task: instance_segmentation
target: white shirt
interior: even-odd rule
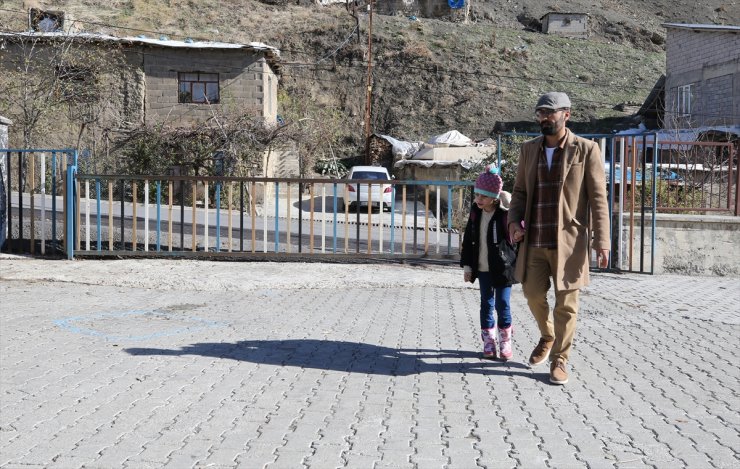
[[[478,267],[478,271],[483,272],[489,272],[487,237],[488,227],[496,210],[490,212],[482,211],[481,214],[481,218],[479,234],[479,248]]]
[[[545,149],[546,157],[548,168],[548,170],[550,170],[552,165],[552,161],[553,155],[557,147],[546,147]]]

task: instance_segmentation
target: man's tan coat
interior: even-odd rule
[[[579,288],[589,284],[590,233],[593,229],[593,249],[610,249],[609,220],[604,166],[598,145],[567,130],[561,161],[563,165],[562,182],[558,204],[558,252],[557,269],[554,276],[556,290],[570,290]],[[545,138],[541,136],[522,144],[520,160],[513,190],[508,222],[520,223],[523,219],[526,229],[532,214],[538,159]],[[520,245],[515,274],[516,280],[525,282],[528,234]]]

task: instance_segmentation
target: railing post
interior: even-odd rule
[[[737,175],[736,173],[735,201],[734,216],[740,216],[740,164],[736,169]],[[728,171],[732,172],[732,165],[735,157],[736,147],[732,143],[729,147]]]
[[[18,210],[19,217],[18,228],[18,245],[17,243],[18,252],[22,252],[24,218],[23,201],[24,178],[23,171],[23,152],[19,151],[18,154]],[[9,217],[11,212],[9,210]]]
[[[11,168],[11,153],[9,150],[6,154],[6,168],[7,184],[6,188],[7,216],[7,239],[6,238],[4,229],[0,234],[0,248],[6,240],[8,244],[8,251],[12,252],[11,246],[12,232],[12,201],[11,196],[12,190],[11,181],[12,183]]]
[[[58,167],[57,154],[54,150],[52,153],[51,166],[52,167],[51,174],[51,191],[52,195],[51,199],[52,205],[51,213],[52,225],[51,231],[52,239],[52,245],[54,249],[58,249],[57,238],[57,171]]]
[[[76,226],[75,205],[75,189],[77,168],[75,164],[67,166],[66,188],[67,186],[66,209],[66,238],[65,243],[67,250],[67,259],[72,260],[74,257],[74,235]]]

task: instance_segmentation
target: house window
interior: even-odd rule
[[[213,104],[219,102],[219,75],[216,73],[208,73],[193,72],[189,73],[178,73],[179,95],[178,103],[208,103]]]
[[[677,88],[677,92],[676,113],[680,116],[690,116],[691,112],[692,104],[692,84],[680,86]]]

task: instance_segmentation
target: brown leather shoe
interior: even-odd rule
[[[563,385],[568,382],[568,373],[566,368],[566,364],[564,360],[559,358],[551,363],[550,368],[550,381],[552,384]]]
[[[529,366],[535,366],[540,364],[544,362],[548,359],[550,351],[554,343],[554,340],[548,341],[542,337],[538,344],[533,351],[530,356],[529,361]]]

